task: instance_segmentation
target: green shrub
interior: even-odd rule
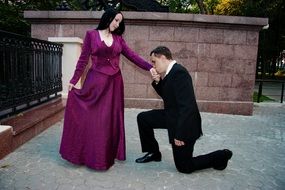
[[[275,101],[275,100],[263,95],[261,95],[260,100],[260,102],[271,101]],[[254,92],[253,97],[253,102],[257,102],[258,96],[258,92]]]

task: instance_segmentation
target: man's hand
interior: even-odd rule
[[[161,77],[160,76],[154,68],[152,68],[151,67],[150,72],[152,76],[152,78],[157,84],[159,82]]]
[[[174,139],[174,142],[176,146],[184,146],[185,145],[184,141],[179,141],[181,140]]]

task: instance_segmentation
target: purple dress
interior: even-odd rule
[[[113,34],[113,44],[109,47],[100,39],[98,30],[91,30],[86,33],[80,57],[77,63],[76,69],[70,83],[76,84],[88,63],[89,57],[91,57],[92,65],[88,72],[84,83],[81,89],[73,89],[69,92],[65,111],[63,131],[60,148],[60,153],[63,158],[74,164],[83,164],[91,168],[98,170],[108,170],[114,163],[114,159],[125,160],[126,156],[124,122],[124,90],[121,72],[119,67],[120,55],[121,53],[131,61],[140,67],[145,70],[149,70],[153,67],[149,63],[142,59],[127,46],[122,36]]]

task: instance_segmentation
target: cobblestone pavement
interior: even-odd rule
[[[209,169],[195,172],[191,174],[182,174],[177,172],[174,165],[171,150],[167,138],[166,130],[157,130],[156,135],[158,139],[163,157],[161,162],[142,164],[136,164],[133,160],[142,155],[136,122],[136,115],[143,110],[135,109],[126,109],[125,114],[127,149],[127,160],[123,162],[117,161],[114,166],[105,172],[100,172],[89,169],[84,166],[75,166],[62,159],[58,153],[59,145],[62,129],[62,121],[56,124],[33,139],[0,161],[0,190],[18,189],[23,190],[50,190],[55,189],[60,190],[83,189],[139,190],[184,190],[188,189],[195,190],[256,190],[260,189],[269,190],[280,190],[285,189],[285,104],[273,103],[254,104],[254,116],[243,116],[207,113],[202,113],[204,136],[196,143],[194,155],[206,153],[217,149],[228,148],[232,150],[234,154],[226,170],[220,171]]]

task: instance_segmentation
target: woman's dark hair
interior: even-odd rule
[[[172,58],[172,55],[170,50],[168,50],[170,49],[164,46],[158,46],[158,47],[151,51],[150,56],[153,54],[155,55],[153,56],[160,57],[162,55],[163,55],[169,60],[173,59]]]
[[[105,10],[96,29],[99,30],[103,30],[109,28],[110,25],[113,20],[116,16],[117,14],[121,14],[122,16],[123,17],[122,13],[112,8],[108,8],[110,9]],[[118,28],[111,33],[113,33],[118,35],[122,35],[124,32],[125,30],[124,17],[120,23]]]

